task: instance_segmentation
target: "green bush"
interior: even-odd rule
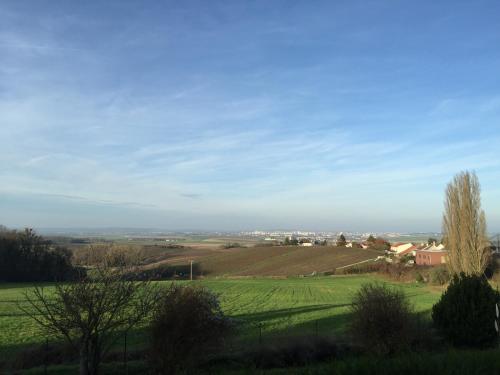
[[[232,323],[222,312],[217,296],[205,288],[189,286],[181,286],[172,284],[161,300],[154,313],[150,331],[150,340],[149,361],[155,374],[172,374],[190,372],[210,353],[218,349],[233,327]]]
[[[434,267],[431,271],[430,276],[430,280],[432,284],[441,285],[443,285],[450,281],[450,275],[448,270],[444,267]]]
[[[380,272],[383,267],[385,266],[385,261],[384,263],[380,262],[369,262],[362,264],[348,267],[336,269],[336,273],[341,274],[356,274],[375,273]]]
[[[231,360],[235,363],[239,362],[246,365],[246,367],[253,367],[257,369],[282,368],[311,365],[315,363],[333,359],[339,357],[343,349],[331,338],[323,337],[291,336],[273,340],[266,340],[266,343],[259,345],[255,350],[243,351]]]
[[[402,291],[389,288],[385,284],[373,283],[363,285],[354,297],[351,310],[352,312],[352,318],[350,329],[353,339],[366,350],[373,353],[382,354],[390,354],[409,349],[415,340],[416,328],[415,330],[416,318],[412,308],[406,296]]]
[[[493,346],[499,341],[494,327],[495,311],[495,304],[499,299],[498,292],[494,291],[484,276],[466,275],[462,273],[460,276],[455,275],[447,289],[443,294],[439,302],[432,308],[432,318],[435,325],[445,338],[453,344],[457,346],[476,347],[480,348]]]
[[[233,243],[227,243],[222,246],[224,249],[239,248],[244,247],[239,243],[235,242]]]
[[[415,278],[416,282],[421,283],[425,283],[425,279],[423,275],[419,272],[417,272]]]

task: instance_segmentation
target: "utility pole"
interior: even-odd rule
[[[193,260],[191,260],[190,263],[190,279],[192,282],[193,278]]]

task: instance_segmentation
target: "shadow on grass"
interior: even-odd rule
[[[348,329],[350,313],[346,312],[333,314],[316,319],[311,319],[298,322],[293,319],[294,314],[300,314],[306,312],[311,312],[325,310],[343,305],[333,306],[329,305],[306,308],[287,309],[275,311],[270,314],[245,314],[246,320],[243,321],[238,328],[238,334],[231,339],[231,345],[236,351],[267,342],[270,340],[275,340],[300,339],[300,337],[334,337],[343,336]],[[276,322],[271,319],[281,318],[281,321]]]
[[[283,318],[289,318],[295,315],[338,308],[347,307],[351,304],[320,304],[322,305],[303,306],[301,307],[272,310],[254,313],[250,313],[237,315],[232,316],[235,318],[247,321],[254,321],[269,320]]]
[[[65,341],[60,338],[45,336],[41,336],[38,343],[6,345],[0,346],[0,374],[3,374],[2,370],[17,370],[31,368],[46,364],[53,365],[71,365],[78,362],[78,352]],[[105,359],[105,362],[112,361],[122,361],[126,352],[128,360],[143,359],[148,343],[148,331],[147,327],[134,329],[129,331],[126,336],[122,332],[117,333],[115,342]]]
[[[40,287],[53,287],[55,284],[55,282],[4,282],[0,282],[0,290],[15,289],[19,289],[34,288],[35,286]]]

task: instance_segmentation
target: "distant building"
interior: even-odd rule
[[[389,252],[397,256],[401,256],[409,254],[411,255],[415,255],[415,250],[416,252],[417,248],[413,243],[396,243],[392,245]]]
[[[415,261],[417,265],[424,265],[431,266],[443,264],[447,263],[448,252],[441,243],[438,247],[434,242],[434,244],[426,247],[415,252]]]
[[[313,246],[313,243],[309,242],[303,242],[299,245],[302,246],[308,247]]]

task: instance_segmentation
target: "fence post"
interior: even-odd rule
[[[47,337],[45,341],[44,360],[44,375],[47,375],[48,373],[48,353],[49,350],[48,345],[48,339]]]
[[[259,330],[259,345],[262,344],[262,323],[259,322],[258,326]]]
[[[125,332],[124,341],[124,349],[123,358],[124,364],[125,374],[128,374],[127,354],[127,332]]]
[[[315,320],[315,336],[318,337],[319,330],[318,329],[318,320]]]

